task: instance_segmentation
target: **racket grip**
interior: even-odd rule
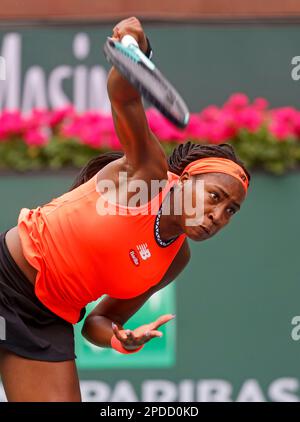
[[[128,34],[126,34],[121,40],[122,45],[125,45],[123,46],[128,47],[130,45],[134,45],[135,47],[139,48],[139,46],[135,38],[132,36]]]

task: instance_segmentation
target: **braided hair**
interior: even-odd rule
[[[224,158],[233,161],[242,167],[246,174],[249,181],[251,177],[244,165],[236,156],[233,147],[229,144],[209,145],[195,144],[189,141],[183,144],[179,144],[168,158],[168,163],[169,171],[178,175],[181,175],[185,167],[191,162],[202,158],[215,157]],[[90,160],[82,169],[75,179],[69,191],[74,189],[87,181],[91,178],[100,170],[108,164],[124,156],[124,152],[120,151],[115,151],[102,154]]]
[[[251,177],[249,173],[242,162],[238,158],[235,153],[233,148],[230,144],[208,145],[194,144],[189,141],[187,143],[181,144],[173,150],[173,152],[168,158],[168,162],[169,170],[177,175],[181,175],[185,167],[189,164],[194,161],[202,158],[206,158],[215,157],[228,159],[235,162],[242,167],[245,172],[247,176],[249,181]]]

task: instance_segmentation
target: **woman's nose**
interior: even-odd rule
[[[213,209],[208,213],[208,217],[215,225],[219,225],[221,222],[222,214],[221,210]]]

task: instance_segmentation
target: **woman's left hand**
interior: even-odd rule
[[[113,331],[118,340],[122,343],[123,347],[129,350],[133,350],[139,347],[143,344],[149,341],[153,338],[158,337],[162,337],[163,333],[157,330],[159,327],[171,320],[176,316],[172,314],[167,314],[161,316],[155,321],[151,323],[143,325],[133,330],[127,329],[119,329],[116,324],[112,324]]]

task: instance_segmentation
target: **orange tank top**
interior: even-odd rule
[[[146,204],[139,207],[127,207],[107,201],[97,188],[97,174],[88,181],[75,189],[51,200],[48,204],[32,209],[22,208],[18,218],[18,228],[24,255],[30,264],[38,270],[35,283],[35,292],[40,301],[53,312],[62,318],[74,324],[80,320],[81,311],[88,303],[96,300],[105,294],[115,298],[126,299],[140,295],[156,284],[160,282],[180,248],[186,236],[183,234],[173,239],[167,245],[159,238],[159,218],[161,214],[161,204],[179,176],[168,171],[168,180],[162,191]],[[115,212],[101,212],[108,209]]]

